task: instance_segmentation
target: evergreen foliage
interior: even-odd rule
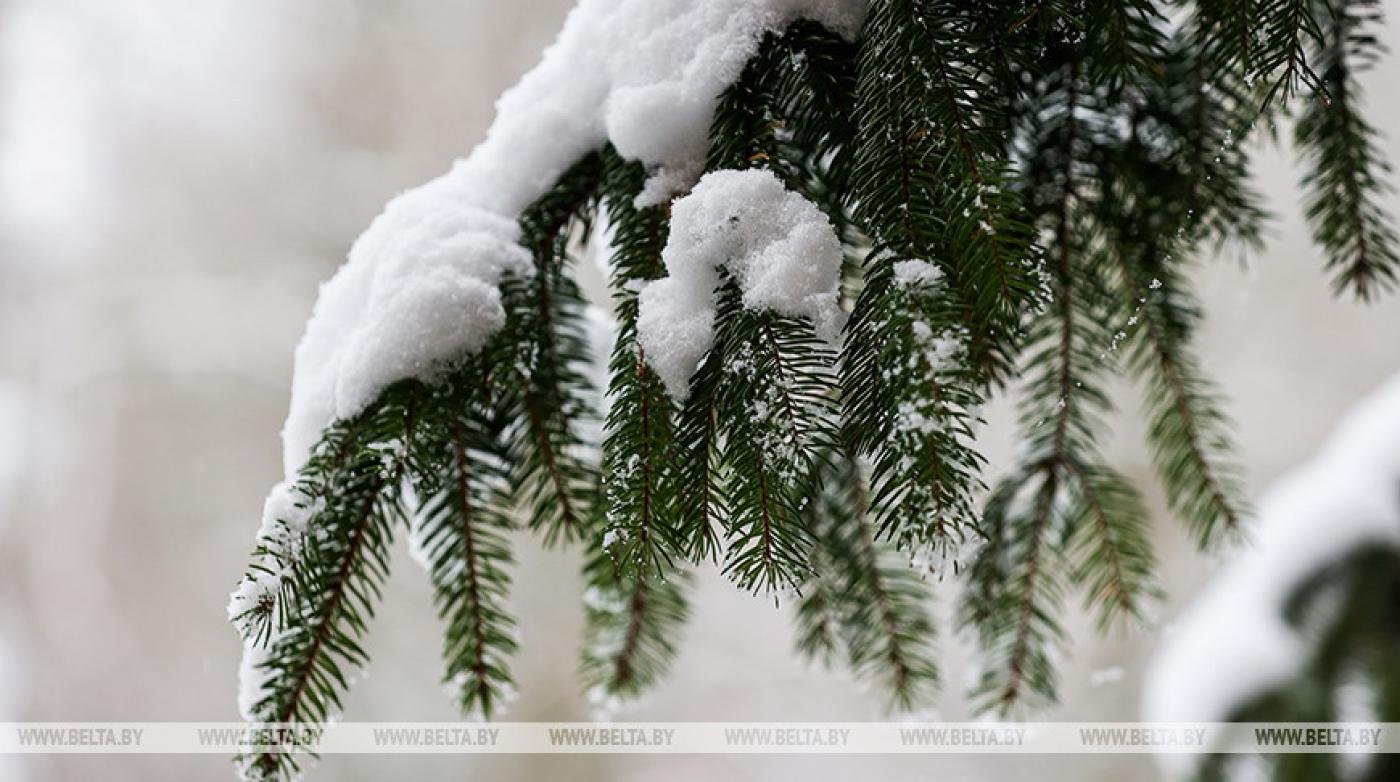
[[[1326,102],[1319,101],[1306,105],[1295,126],[1295,143],[1310,166],[1303,183],[1307,193],[1306,210],[1317,243],[1325,249],[1339,289],[1352,289],[1363,299],[1395,287],[1400,269],[1399,243],[1393,223],[1376,202],[1379,195],[1392,189],[1382,176],[1391,172],[1387,162],[1378,158],[1374,145],[1375,132],[1359,112],[1356,73],[1374,63],[1381,53],[1373,29],[1380,16],[1375,2],[1325,3],[1319,12],[1322,43],[1317,59]]]
[[[637,284],[664,275],[661,254],[669,227],[663,207],[635,208],[632,201],[642,187],[646,172],[610,151],[606,152],[609,189],[623,194],[605,202],[613,232],[612,264],[618,333],[611,360],[610,406],[602,452],[607,512],[595,531],[586,572],[587,634],[583,667],[584,678],[601,696],[633,696],[655,681],[674,654],[676,634],[686,615],[682,565],[687,553],[679,500],[668,487],[668,475],[675,469],[674,404],[637,345]],[[691,519],[697,541],[710,533],[710,510],[702,506],[699,519]]]
[[[368,663],[361,642],[387,572],[388,547],[402,513],[403,486],[411,461],[422,454],[417,439],[426,392],[419,384],[411,383],[388,392],[374,410],[329,429],[296,489],[301,503],[312,511],[308,530],[278,529],[284,534],[262,542],[259,548],[283,574],[280,589],[239,618],[245,633],[263,639],[264,657],[258,664],[269,682],[251,708],[267,723],[320,722],[338,714],[342,695],[355,671]],[[238,757],[239,768],[250,778],[274,777],[297,768],[296,754],[263,753]]]
[[[427,568],[446,627],[446,674],[465,710],[492,716],[512,686],[508,660],[516,647],[508,601],[512,541],[525,529],[547,544],[584,547],[588,630],[582,675],[603,699],[633,697],[657,681],[677,653],[691,569],[710,559],[743,590],[797,599],[799,648],[823,659],[844,661],[903,708],[925,702],[938,678],[925,575],[965,582],[961,621],[979,638],[985,668],[975,691],[984,708],[1003,712],[1053,700],[1059,611],[1075,589],[1106,625],[1137,620],[1157,593],[1141,493],[1102,458],[1107,381],[1120,370],[1142,379],[1155,462],[1173,509],[1205,548],[1233,537],[1246,511],[1218,395],[1190,348],[1200,311],[1189,285],[1191,261],[1217,245],[1258,249],[1264,214],[1249,183],[1248,139],[1299,106],[1296,144],[1307,165],[1308,218],[1340,288],[1369,299],[1396,284],[1400,240],[1377,204],[1387,170],[1359,108],[1355,73],[1376,58],[1374,3],[1361,0],[1018,2],[871,0],[862,31],[853,42],[806,20],[768,38],[722,99],[711,126],[707,170],[764,168],[826,212],[848,255],[842,303],[850,318],[835,345],[805,320],[745,307],[736,280],[723,279],[713,342],[682,401],[670,397],[638,343],[638,287],[663,276],[670,206],[636,206],[648,172],[607,145],[584,156],[519,221],[537,273],[503,283],[507,326],[439,379],[398,383],[364,413],[329,428],[295,489],[309,518],[263,534],[249,579],[275,575],[279,585],[235,618],[263,653],[257,666],[267,683],[253,718],[268,722],[320,719],[336,711],[352,670],[366,663],[359,641],[372,614],[392,535],[408,528]],[[615,321],[605,410],[593,409],[585,310],[569,250],[603,221]],[[988,493],[974,439],[986,399],[1007,390],[1020,394],[1022,451]],[[248,771],[272,777],[291,769],[291,754],[245,758]]]

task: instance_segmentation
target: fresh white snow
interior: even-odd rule
[[[290,479],[305,462],[326,425],[359,412],[392,382],[411,377],[429,377],[449,360],[478,349],[505,324],[505,315],[498,286],[503,274],[530,275],[532,256],[517,244],[519,230],[515,220],[475,205],[459,164],[453,172],[396,198],[353,246],[348,263],[322,289],[306,333],[296,351],[291,408],[284,430],[284,465]]]
[[[1253,540],[1200,595],[1166,637],[1149,670],[1144,693],[1144,717],[1152,722],[1225,721],[1232,709],[1256,693],[1296,673],[1306,651],[1304,642],[1282,617],[1282,606],[1294,588],[1305,578],[1363,545],[1377,543],[1400,547],[1400,374],[1395,375],[1349,414],[1314,460],[1276,482],[1262,501]],[[1170,771],[1187,771],[1195,761],[1192,756],[1164,755],[1159,759]]]
[[[431,379],[454,359],[479,349],[504,324],[505,316],[498,285],[505,274],[528,275],[532,270],[530,253],[519,246],[518,217],[578,159],[610,142],[622,156],[642,162],[651,174],[637,205],[662,204],[694,185],[703,167],[709,125],[723,90],[735,81],[766,33],[779,31],[798,18],[810,18],[847,37],[856,35],[864,14],[865,0],[581,0],[539,64],[497,102],[497,116],[483,143],[440,178],[397,196],[352,247],[347,263],[324,285],[296,355],[291,405],[283,433],[286,481],[275,488],[265,511],[261,539],[270,539],[289,511],[286,492],[324,430],[332,421],[359,413],[393,382],[412,377]],[[784,310],[792,298],[774,287],[793,278],[788,271],[780,278],[754,270],[750,304],[795,313],[831,317],[814,303]],[[784,247],[804,254],[829,244],[816,228],[794,224]],[[245,655],[242,702],[246,716],[262,685],[249,668],[262,652],[251,648]],[[229,605],[232,614],[273,586],[265,579],[242,584]]]
[[[937,286],[943,279],[943,274],[941,269],[931,263],[921,260],[903,260],[894,263],[892,269],[895,282],[902,286],[910,288],[917,288],[921,287],[930,288]]]
[[[785,188],[774,174],[762,169],[716,171],[704,176],[691,192],[673,202],[670,234],[662,256],[669,276],[648,283],[639,294],[638,339],[646,360],[675,399],[687,398],[689,381],[713,343],[720,269],[725,269],[738,284],[745,308],[809,319],[820,336],[834,342],[845,317],[838,303],[843,247],[826,215],[803,196]]]

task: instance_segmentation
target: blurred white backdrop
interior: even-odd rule
[[[393,194],[439,174],[483,137],[495,97],[533,63],[563,22],[568,0],[503,3],[484,0],[0,0],[0,720],[233,720],[239,641],[223,607],[246,562],[265,492],[281,475],[278,434],[288,401],[292,354],[320,282],[340,264],[351,242]],[[1275,211],[1268,252],[1248,262],[1206,261],[1196,279],[1208,306],[1200,352],[1228,395],[1253,493],[1313,451],[1346,408],[1400,366],[1400,296],[1366,306],[1334,298],[1302,221],[1288,152],[1262,148],[1258,182]],[[737,594],[707,571],[671,678],[632,715],[665,720],[858,720],[884,717],[881,704],[840,674],[814,669],[793,655],[789,626],[768,600]],[[311,779],[374,779],[411,772],[424,778],[539,779],[827,779],[921,773],[975,781],[1030,775],[1042,780],[1151,779],[1156,773],[1143,757],[1098,755],[1080,758],[703,756],[329,757]],[[400,546],[385,606],[371,628],[372,673],[347,699],[347,720],[450,720],[456,717],[438,684],[440,633],[424,578]],[[524,635],[514,720],[585,720],[590,712],[574,676],[581,618],[576,556],[523,545],[515,601]],[[1158,629],[1101,640],[1081,616],[1072,620],[1074,645],[1062,671],[1064,702],[1049,719],[1136,719],[1140,675],[1157,635],[1214,568],[1161,513],[1159,543],[1169,597]],[[222,756],[0,757],[0,780],[228,780],[233,770]],[[1363,80],[1389,159],[1400,163],[1398,61],[1390,58]],[[1111,455],[1131,476],[1151,480],[1128,386]],[[965,652],[947,632],[943,717],[964,719]],[[1011,445],[1007,404],[993,406],[986,449],[994,466]],[[1400,40],[1400,0],[1387,0],[1388,40]],[[950,584],[936,587],[946,622]]]

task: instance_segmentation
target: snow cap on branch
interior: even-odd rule
[[[645,357],[674,399],[687,398],[690,379],[713,344],[721,267],[739,284],[745,309],[766,310],[811,321],[822,339],[836,340],[845,315],[837,303],[843,254],[841,244],[828,217],[804,196],[786,189],[774,174],[762,169],[715,171],[703,177],[690,194],[673,203],[671,233],[662,255],[669,276],[646,284],[639,295],[638,340]]]
[[[659,204],[692,184],[703,169],[709,125],[723,90],[735,81],[767,32],[777,32],[798,18],[810,18],[852,38],[862,22],[865,0],[585,0],[570,14],[557,41],[546,50],[542,62],[499,99],[496,118],[483,143],[440,178],[396,198],[353,247],[347,264],[324,287],[297,353],[292,404],[284,432],[284,466],[290,479],[305,462],[322,431],[335,419],[356,415],[392,382],[411,377],[429,377],[448,360],[480,348],[505,322],[497,285],[503,273],[528,274],[531,256],[518,245],[517,218],[575,162],[610,141],[624,157],[642,162],[652,174],[638,205]]]

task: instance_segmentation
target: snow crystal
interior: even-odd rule
[[[1144,697],[1144,716],[1151,721],[1222,721],[1249,697],[1294,675],[1307,653],[1304,642],[1282,616],[1282,607],[1298,583],[1366,543],[1400,546],[1400,496],[1395,489],[1400,478],[1400,377],[1398,373],[1347,416],[1319,455],[1302,468],[1278,481],[1263,499],[1253,543],[1232,560],[1179,620],[1175,631],[1166,637],[1149,670]],[[1190,756],[1159,756],[1174,771],[1187,771],[1195,760]]]
[[[838,301],[842,256],[841,244],[827,216],[811,202],[789,189],[771,172],[760,169],[712,172],[700,180],[691,193],[673,203],[671,231],[662,255],[669,276],[646,284],[639,296],[638,339],[647,361],[676,400],[687,397],[689,380],[713,344],[720,270],[724,268],[740,287],[744,306],[754,311],[767,310],[812,321],[820,338],[835,341],[845,318]]]
[[[602,543],[604,550],[611,550],[614,545],[626,539],[628,534],[623,530],[618,528],[608,529],[605,534]]]

